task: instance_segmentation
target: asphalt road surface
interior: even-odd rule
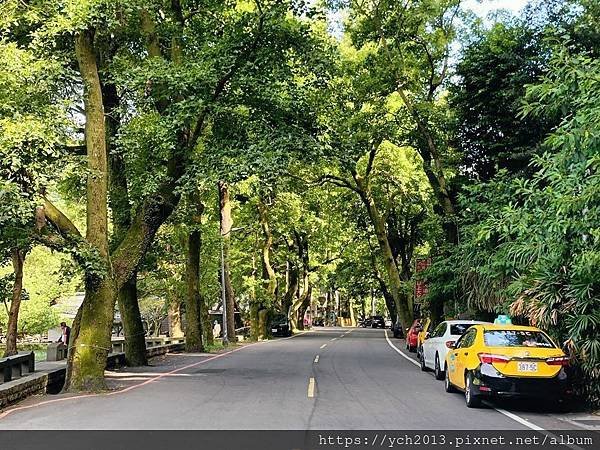
[[[107,394],[71,397],[62,395],[35,397],[0,415],[0,429],[231,429],[322,430],[413,429],[417,430],[466,429],[578,429],[568,417],[537,406],[517,405],[508,411],[506,405],[490,404],[480,409],[467,409],[462,394],[445,394],[442,382],[435,380],[431,374],[421,372],[413,356],[403,350],[404,341],[386,337],[384,330],[337,328],[318,328],[294,337],[249,345],[217,356],[204,354],[172,354],[153,361],[152,366],[107,373],[112,387],[119,389]]]

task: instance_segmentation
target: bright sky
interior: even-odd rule
[[[478,15],[481,17],[486,17],[491,12],[498,9],[506,9],[518,13],[526,4],[528,0],[465,0],[463,4],[465,9],[471,9]]]
[[[516,14],[527,4],[529,0],[464,0],[462,4],[464,9],[470,9],[482,18],[486,18],[488,14],[496,10],[502,9],[510,11]],[[340,13],[331,13],[329,16],[330,27],[334,35],[341,35],[341,23],[342,19]],[[315,2],[318,0],[311,0],[311,2]]]

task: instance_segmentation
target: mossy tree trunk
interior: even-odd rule
[[[84,87],[84,103],[86,114],[85,132],[88,162],[87,193],[87,229],[86,240],[97,253],[104,264],[105,273],[101,276],[96,273],[86,274],[86,295],[72,328],[69,357],[65,387],[69,390],[95,390],[104,388],[104,371],[107,355],[111,347],[111,334],[117,291],[109,262],[107,193],[108,185],[108,167],[103,99],[93,42],[93,33],[89,31],[81,31],[75,37],[75,50]]]
[[[118,304],[125,337],[125,357],[128,365],[133,366],[142,366],[148,363],[146,352],[145,332],[140,312],[137,291],[137,270],[131,277],[118,291]]]
[[[131,209],[125,163],[123,156],[114,150],[114,143],[120,123],[119,106],[119,99],[116,87],[111,81],[103,83],[102,96],[104,107],[107,112],[105,120],[106,134],[106,142],[109,166],[109,204],[112,212],[113,232],[111,247],[113,251],[121,242],[127,230],[131,225]],[[147,364],[145,333],[139,307],[137,287],[137,270],[118,291],[118,305],[125,337],[125,356],[128,366],[142,366]]]
[[[193,205],[191,207],[195,209],[192,228],[188,235],[186,265],[186,351],[191,352],[204,352],[204,347],[203,339],[202,302],[199,286],[200,270],[201,234],[199,227],[201,223],[201,217],[204,207],[195,197],[192,200]]]
[[[398,317],[404,329],[411,326],[413,318],[412,308],[410,308],[407,296],[403,293],[401,276],[394,257],[387,234],[385,218],[382,215],[376,205],[371,193],[367,182],[355,175],[355,179],[357,191],[367,210],[370,219],[375,231],[383,264],[386,271],[389,285],[389,291],[394,301],[398,313]]]
[[[278,286],[276,273],[271,263],[271,256],[273,241],[268,219],[268,208],[264,199],[260,198],[257,206],[259,221],[263,236],[260,246],[261,272],[261,294],[263,290],[268,300],[267,304],[273,305],[277,305],[277,294]],[[265,339],[267,335],[266,327],[261,327],[259,316],[260,311],[269,307],[256,298],[250,309],[251,336],[253,340]]]
[[[180,338],[185,336],[184,332],[182,328],[181,313],[180,309],[181,305],[179,302],[172,298],[168,306],[169,330],[170,337],[176,338]]]
[[[21,302],[23,287],[23,270],[25,257],[25,253],[22,249],[14,248],[11,252],[11,257],[13,268],[14,278],[10,307],[8,313],[8,317],[6,341],[6,346],[3,357],[11,356],[18,353],[17,345],[18,323],[18,319]]]
[[[223,262],[223,274],[225,295],[226,306],[226,320],[227,332],[229,340],[235,342],[235,305],[234,294],[230,272],[230,251],[231,233],[233,225],[233,221],[231,211],[231,205],[229,191],[229,187],[227,183],[223,181],[219,181],[218,185],[219,195],[220,217],[220,229],[222,242]]]

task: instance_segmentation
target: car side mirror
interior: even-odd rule
[[[457,343],[456,342],[452,342],[450,345],[450,349],[455,349],[457,347]]]

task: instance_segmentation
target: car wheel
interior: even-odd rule
[[[418,346],[417,349],[417,354],[416,352],[417,359],[420,359],[422,354],[422,346]]]
[[[465,398],[467,407],[472,408],[478,408],[481,404],[481,399],[475,393],[475,389],[473,384],[472,375],[471,373],[468,373],[465,379]]]
[[[457,391],[456,390],[449,380],[449,373],[446,367],[445,374],[445,384],[444,382],[445,391],[449,393],[453,393]]]
[[[425,362],[425,358],[423,353],[421,351],[420,361],[420,365],[421,371],[425,372],[428,370],[426,365]]]
[[[437,353],[436,354],[435,361],[435,365],[434,374],[436,379],[439,380],[443,380],[444,378],[444,371],[441,370],[440,365],[439,357]]]
[[[409,346],[409,352],[414,353],[416,352],[416,347],[414,346]]]

